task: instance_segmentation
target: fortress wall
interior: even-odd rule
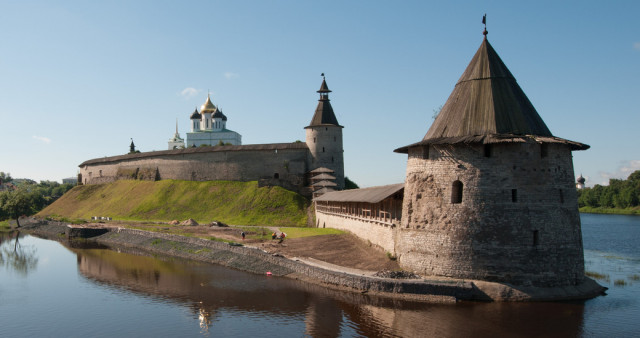
[[[223,151],[190,153],[162,154],[147,157],[127,159],[86,165],[80,168],[83,184],[96,184],[110,182],[120,179],[134,178],[136,171],[141,172],[157,171],[159,179],[191,180],[198,181],[217,180],[250,181],[266,178],[274,179],[277,173],[277,180],[283,181],[287,184],[301,187],[304,183],[304,175],[308,170],[307,165],[308,149],[278,149],[277,151],[271,150]]]
[[[362,239],[368,241],[390,253],[395,255],[395,244],[394,227],[371,220],[367,220],[359,218],[339,215],[318,211],[316,213],[316,221],[317,227],[321,228],[328,227],[342,230],[350,232]]]
[[[403,207],[402,226],[398,229],[396,249],[401,266],[423,274],[476,279],[539,286],[572,285],[582,282],[584,271],[581,231],[573,173],[572,157],[568,145],[547,144],[547,156],[542,157],[540,144],[535,143],[491,144],[491,157],[485,157],[483,145],[431,145],[428,158],[424,158],[424,151],[418,147],[410,149]],[[452,203],[453,183],[457,180],[463,183],[462,203]]]

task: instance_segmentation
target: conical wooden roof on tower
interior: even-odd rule
[[[485,34],[483,42],[455,86],[454,89],[422,141],[396,149],[395,152],[407,153],[409,147],[430,144],[481,143],[523,142],[534,141],[541,143],[566,143],[574,150],[588,150],[588,145],[554,137],[511,73],[488,41]]]
[[[315,126],[329,125],[333,125],[341,127],[338,122],[330,102],[328,94],[332,91],[327,87],[326,81],[323,76],[323,81],[320,89],[316,92],[320,94],[320,98],[313,117],[308,127]]]

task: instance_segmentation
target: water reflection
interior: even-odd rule
[[[254,275],[213,265],[188,262],[170,258],[141,256],[107,250],[73,248],[77,258],[78,268],[82,275],[98,284],[105,284],[137,293],[186,304],[197,321],[200,333],[206,335],[222,327],[229,314],[240,314],[258,319],[256,324],[271,328],[287,323],[303,321],[305,335],[330,337],[359,335],[366,336],[473,336],[477,337],[502,335],[533,336],[549,335],[578,336],[582,333],[584,302],[515,304],[511,303],[465,303],[453,305],[420,303],[386,299],[353,293],[332,291],[322,287],[289,279]],[[297,336],[301,332],[291,332]]]
[[[20,234],[20,230],[7,233],[0,233],[0,266],[4,266],[24,277],[37,268],[38,260],[37,251],[35,246],[25,245],[20,244],[20,238],[24,236]]]

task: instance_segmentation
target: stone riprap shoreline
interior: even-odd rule
[[[22,221],[22,230],[35,235],[63,242],[78,240],[87,240],[113,248],[121,248],[130,251],[142,251],[148,253],[166,255],[221,265],[252,273],[286,277],[323,285],[342,290],[382,296],[432,302],[454,302],[460,300],[505,301],[532,301],[578,299],[592,298],[603,293],[605,289],[589,278],[582,284],[577,286],[549,288],[517,287],[504,284],[479,281],[440,278],[428,279],[394,279],[361,275],[350,273],[349,269],[330,269],[277,255],[271,254],[257,248],[245,246],[236,246],[225,243],[205,239],[116,227],[110,228],[77,228],[63,222],[30,219]]]

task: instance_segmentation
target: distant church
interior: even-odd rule
[[[221,145],[242,145],[242,136],[238,133],[232,130],[226,129],[227,117],[218,106],[217,108],[211,101],[209,94],[206,101],[200,108],[199,113],[197,107],[190,116],[190,122],[191,132],[187,133],[186,147],[212,146]],[[169,140],[168,145],[169,150],[185,148],[184,140],[180,137],[176,127],[176,132],[173,137]]]

